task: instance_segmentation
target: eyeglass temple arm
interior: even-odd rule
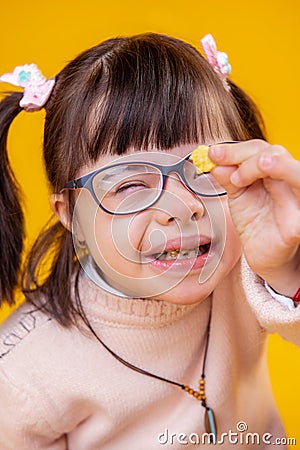
[[[87,181],[90,176],[90,174],[87,175],[82,177],[68,182],[63,186],[63,189],[76,189],[84,187]]]
[[[76,180],[73,180],[68,182],[63,186],[62,190],[63,189],[77,189],[78,187],[78,186],[76,182]]]

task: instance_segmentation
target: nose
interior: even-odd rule
[[[162,225],[166,225],[174,221],[178,221],[184,224],[199,220],[203,216],[205,209],[203,204],[198,196],[189,190],[181,180],[177,174],[172,174],[167,176],[163,192],[160,198],[154,207],[155,211],[155,218],[158,223]]]

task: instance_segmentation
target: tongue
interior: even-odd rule
[[[200,256],[208,252],[209,248],[210,248],[210,244],[205,244],[203,245],[202,245],[199,247],[198,254]]]

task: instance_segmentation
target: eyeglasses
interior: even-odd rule
[[[199,173],[199,171],[190,158],[191,153],[173,165],[161,165],[154,162],[146,161],[127,161],[116,163],[103,167],[84,176],[68,182],[63,186],[62,190],[67,189],[74,189],[85,188],[90,192],[99,207],[107,213],[120,215],[133,214],[144,210],[154,205],[159,199],[164,191],[167,178],[172,173],[176,173],[183,184],[191,191],[195,194],[201,197],[218,197],[226,195],[226,191],[224,190],[210,173]],[[156,155],[167,155],[163,153],[155,153]]]

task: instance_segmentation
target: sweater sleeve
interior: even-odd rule
[[[242,262],[242,280],[243,288],[246,294],[247,299],[257,318],[261,326],[269,333],[276,333],[280,335],[285,339],[300,347],[300,305],[294,308],[289,308],[287,304],[279,301],[267,290],[262,279],[253,273],[244,259]]]
[[[34,396],[29,396],[23,389],[17,388],[0,367],[0,450],[67,450],[67,444],[66,437],[54,431],[45,419],[45,412],[42,405],[34,399]]]

